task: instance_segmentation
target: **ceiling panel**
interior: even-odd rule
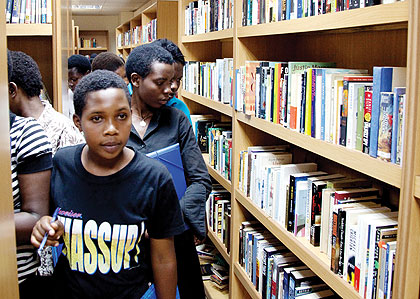
[[[102,9],[98,10],[86,9],[73,9],[72,12],[73,15],[116,15],[121,12],[134,11],[149,1],[150,0],[72,0],[72,5],[102,5]]]

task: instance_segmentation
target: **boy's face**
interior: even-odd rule
[[[83,76],[83,74],[79,73],[76,68],[73,68],[68,70],[68,85],[70,89],[74,92],[75,88],[79,81]]]
[[[180,62],[176,62],[173,64],[174,68],[174,78],[171,85],[171,93],[170,98],[174,97],[180,86],[182,80],[183,74],[183,66]]]
[[[94,160],[111,160],[119,157],[123,150],[128,140],[131,127],[131,113],[129,104],[125,93],[122,89],[116,88],[108,88],[108,89],[90,92],[86,96],[86,103],[83,109],[81,118],[76,117],[75,124],[83,131],[89,150],[89,154],[97,158]]]
[[[141,101],[150,107],[155,108],[160,108],[168,102],[171,91],[171,86],[172,80],[174,76],[174,68],[172,64],[167,64],[158,62],[154,62],[151,66],[151,70],[149,74],[144,78],[135,73],[132,74],[132,81],[134,86],[137,87],[137,93]]]

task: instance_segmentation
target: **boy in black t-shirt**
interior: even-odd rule
[[[148,275],[152,269],[158,298],[175,298],[176,286],[176,261],[173,242],[173,236],[185,231],[179,204],[170,174],[162,164],[126,147],[131,127],[131,116],[128,91],[125,83],[119,76],[109,71],[99,70],[84,77],[75,90],[75,123],[84,133],[87,144],[60,149],[54,157],[54,166],[51,181],[51,195],[55,205],[60,208],[57,222],[50,223],[52,217],[44,216],[35,226],[32,235],[32,243],[38,248],[46,231],[48,233],[47,245],[57,246],[59,237],[63,236],[64,248],[56,267],[54,275],[57,280],[57,292],[61,298],[140,298],[148,288],[148,283],[151,279]],[[147,229],[150,239],[150,249],[144,234]],[[149,257],[151,262],[151,270],[148,261]]]

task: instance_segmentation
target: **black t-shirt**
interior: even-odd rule
[[[162,164],[137,152],[131,162],[121,170],[111,176],[95,176],[86,171],[81,162],[81,153],[84,145],[62,148],[56,153],[51,181],[51,192],[55,205],[62,209],[57,213],[65,228],[63,253],[56,268],[55,275],[59,285],[61,296],[68,298],[140,298],[147,288],[148,281],[150,281],[147,242],[143,236],[146,228],[151,238],[163,238],[172,236],[183,232],[184,227],[179,204],[169,172]]]

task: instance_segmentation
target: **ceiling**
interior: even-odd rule
[[[71,0],[72,5],[102,5],[102,9],[78,9],[72,8],[72,15],[117,15],[121,12],[132,12],[136,10],[150,0]]]

